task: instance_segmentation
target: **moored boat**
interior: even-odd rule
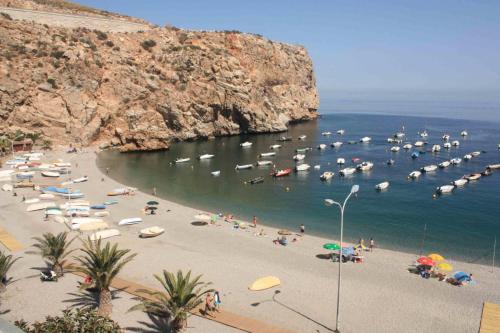
[[[340,148],[343,144],[342,142],[338,141],[336,142],[334,142],[330,145],[335,148]]]
[[[426,172],[426,173],[435,171],[439,168],[438,167],[437,165],[427,165],[429,166],[424,166],[421,170],[422,172]]]
[[[455,186],[451,185],[442,185],[444,186],[437,187],[436,192],[439,194],[444,194],[451,193],[455,188]]]
[[[423,147],[425,143],[422,141],[416,141],[414,144],[415,147]]]
[[[350,167],[342,169],[339,172],[340,175],[343,176],[351,175],[355,173],[357,169]]]
[[[488,165],[487,168],[493,170],[495,170],[500,169],[500,164],[490,164],[492,165]]]
[[[298,172],[302,171],[306,171],[310,169],[310,165],[303,163],[305,164],[300,164],[296,166],[296,171]]]
[[[398,152],[400,151],[400,147],[398,146],[394,146],[390,148],[391,152]]]
[[[444,148],[446,149],[450,149],[451,147],[451,143],[447,142],[446,141],[443,145]]]
[[[215,155],[213,154],[205,154],[201,155],[198,157],[200,161],[201,160],[212,159]]]
[[[278,141],[282,142],[291,141],[292,141],[292,137],[289,137],[283,136],[279,138]]]
[[[451,162],[449,161],[444,161],[438,164],[439,168],[448,168],[446,167],[450,166]]]
[[[468,132],[465,130],[464,129],[461,133],[461,136],[466,137],[464,136],[468,136]]]
[[[368,143],[371,142],[372,138],[371,140],[371,137],[366,136],[362,138],[361,137],[360,142],[364,143]]]
[[[334,177],[334,173],[330,171],[326,171],[321,174],[320,179],[324,181],[327,181],[333,178]]]
[[[190,161],[190,158],[177,158],[175,161],[176,164],[188,162]]]
[[[343,158],[337,158],[337,161],[336,161],[338,165],[342,165],[345,164],[345,159]]]
[[[262,161],[257,161],[257,166],[261,166],[270,165],[274,162],[268,160],[264,160]]]
[[[362,164],[357,165],[356,169],[359,171],[368,171],[372,169],[374,165],[372,162],[367,162],[367,161],[365,162],[360,163]]]
[[[276,152],[264,152],[266,153],[262,153],[261,152],[260,157],[268,157],[275,156],[276,154]]]
[[[450,135],[448,134],[444,134],[442,137],[442,138],[444,141],[448,141],[450,139]]]
[[[319,146],[318,144],[318,149],[321,150],[322,150],[326,149],[327,145],[325,144],[320,144]]]
[[[466,154],[465,156],[464,154],[463,160],[468,161],[472,159],[474,157],[470,154]]]
[[[215,177],[220,175],[221,171],[219,170],[215,170],[217,171],[212,171],[211,174],[212,176],[216,176]]]
[[[433,145],[431,150],[433,151],[431,152],[439,152],[441,150],[441,146],[436,144],[437,145]]]
[[[381,183],[380,183],[375,186],[375,189],[379,191],[384,190],[388,188],[390,184],[388,181],[386,181]]]
[[[248,141],[244,142],[239,145],[244,148],[249,147],[251,147],[253,143]]]
[[[457,165],[461,163],[462,159],[460,158],[452,158],[450,161],[451,164],[453,165]]]
[[[481,155],[481,151],[475,151],[471,153],[472,157],[479,157],[477,156]]]
[[[492,175],[492,173],[491,169],[487,168],[485,170],[481,172],[481,174],[484,178],[484,176],[488,176]]]
[[[385,163],[388,165],[394,165],[395,161],[394,159],[390,159]]]
[[[451,144],[453,145],[451,146],[457,147],[461,144],[460,143],[458,140],[453,141]]]
[[[426,130],[422,131],[424,132],[419,133],[420,137],[424,138],[428,137],[428,134]]]
[[[281,177],[290,175],[293,170],[290,168],[285,168],[287,169],[283,169],[273,170],[273,171],[270,175],[274,177]]]
[[[282,145],[276,144],[272,145],[268,148],[273,149],[278,149],[282,147]]]
[[[293,159],[296,161],[300,161],[304,159],[305,157],[305,155],[303,154],[297,154],[293,156]]]
[[[474,174],[470,174],[463,177],[469,181],[469,182],[478,180],[482,175],[479,173],[472,173]]]
[[[408,177],[408,178],[413,179],[418,179],[421,175],[421,171],[414,171],[410,173]]]
[[[456,180],[452,182],[452,184],[458,187],[463,186],[468,182],[468,180],[463,178]]]
[[[236,165],[235,170],[238,170],[249,169],[253,168],[253,165],[251,164],[247,164],[243,165]]]
[[[322,132],[321,135],[324,136],[330,136],[332,133],[328,131],[324,131],[326,132]]]
[[[412,148],[414,146],[412,144],[408,143],[406,144],[402,147],[406,150],[408,150]]]
[[[320,170],[321,166],[319,165],[314,165],[314,169],[316,170]]]
[[[118,224],[119,226],[130,225],[137,224],[142,222],[142,218],[138,217],[135,217],[131,218],[126,218],[119,221]]]

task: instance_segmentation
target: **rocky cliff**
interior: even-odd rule
[[[0,134],[17,131],[36,132],[56,143],[63,144],[74,143],[84,145],[95,144],[115,146],[125,151],[165,149],[173,141],[186,140],[244,133],[283,132],[291,122],[315,118],[319,102],[311,60],[304,47],[274,42],[257,35],[234,32],[202,32],[186,31],[173,28],[156,28],[135,33],[106,32],[82,28],[71,29],[13,20],[7,15],[0,15]]]

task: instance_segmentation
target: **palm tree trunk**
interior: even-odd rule
[[[172,323],[173,332],[178,333],[183,333],[187,332],[187,320],[179,318],[180,319],[174,319]]]
[[[60,263],[56,263],[53,268],[54,272],[56,273],[58,277],[62,277],[64,274],[63,268],[61,264]]]
[[[97,313],[101,316],[109,317],[111,315],[112,311],[112,305],[111,300],[112,302],[112,297],[111,293],[109,289],[102,289],[99,294],[99,304]]]

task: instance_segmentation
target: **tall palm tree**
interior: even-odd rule
[[[6,287],[7,279],[7,274],[10,269],[15,262],[20,259],[19,257],[14,259],[12,255],[5,255],[1,250],[0,253],[0,292],[1,292],[5,291]]]
[[[155,279],[160,282],[164,290],[163,292],[146,290],[139,291],[150,296],[147,298],[143,297],[140,304],[134,306],[128,311],[140,310],[150,314],[168,319],[173,332],[185,332],[187,325],[187,320],[189,312],[194,309],[203,302],[203,295],[214,291],[211,289],[206,289],[210,283],[205,283],[200,281],[201,275],[191,279],[191,270],[185,276],[182,271],[178,271],[176,277],[173,273],[163,270],[163,276],[154,275]]]
[[[99,294],[98,307],[98,314],[104,316],[109,316],[112,311],[112,297],[110,287],[113,280],[125,265],[131,261],[137,254],[126,255],[131,251],[128,249],[117,249],[117,244],[111,245],[109,241],[103,247],[100,239],[94,242],[88,238],[83,244],[83,248],[84,256],[74,257],[81,265],[75,268],[81,272],[92,278],[93,284]]]
[[[33,246],[39,249],[39,253],[42,257],[49,264],[51,269],[59,276],[64,276],[64,268],[66,261],[66,257],[77,249],[69,250],[68,249],[71,244],[77,237],[67,241],[68,232],[62,232],[56,235],[50,233],[46,233],[41,237],[34,237],[33,239],[37,241]]]

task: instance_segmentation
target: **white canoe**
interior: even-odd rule
[[[128,218],[120,220],[118,223],[119,226],[130,225],[137,224],[142,222],[142,218],[136,217],[132,218]]]
[[[10,184],[5,184],[3,185],[2,186],[2,190],[5,191],[13,191],[13,186]]]
[[[200,155],[199,158],[201,160],[211,159],[216,155],[212,154],[202,154],[204,155]]]
[[[46,208],[57,206],[56,205],[54,202],[43,202],[39,203],[31,204],[32,205],[28,206],[26,210],[29,212],[34,211],[47,209]]]
[[[468,181],[467,179],[462,178],[457,180],[456,180],[452,182],[452,184],[458,187],[460,186],[464,186]]]
[[[248,169],[253,168],[253,165],[251,164],[247,164],[245,165],[236,165],[235,169],[238,170],[244,169]]]
[[[31,198],[33,199],[28,199],[23,202],[27,204],[32,204],[40,202],[40,199],[38,198]]]
[[[219,176],[221,172],[222,171],[219,170],[211,172],[212,176]]]
[[[97,211],[99,212],[95,212],[94,215],[94,216],[99,217],[105,217],[110,215],[110,212],[108,211]]]
[[[276,154],[276,152],[268,152],[264,153],[262,153],[261,152],[260,157],[266,157],[275,156]]]
[[[414,171],[409,174],[408,178],[412,179],[416,179],[420,177],[421,176],[421,172],[419,171]]]
[[[49,171],[42,171],[41,174],[42,176],[47,177],[60,177],[60,173],[59,172]]]
[[[465,176],[463,177],[469,181],[469,182],[478,180],[482,175],[479,173],[474,173],[476,174],[472,174]]]
[[[101,239],[104,239],[120,235],[120,231],[116,229],[108,229],[110,230],[105,230],[96,232],[91,235],[90,238],[93,242],[94,241]]]
[[[88,223],[80,225],[74,225],[79,227],[77,228],[79,229],[74,229],[72,230],[89,231],[93,231],[106,229],[108,228],[108,224],[105,222],[95,222],[93,223]]]
[[[152,226],[154,227],[147,228],[140,230],[140,237],[145,238],[149,238],[158,236],[164,233],[165,229],[158,226]]]
[[[381,191],[379,190],[384,190],[388,188],[390,184],[388,181],[386,181],[376,185],[375,188],[375,189]]]

